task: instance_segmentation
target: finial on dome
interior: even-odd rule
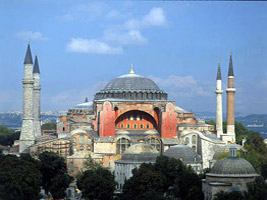
[[[131,64],[131,72],[130,70],[129,74],[135,74],[135,72],[133,70],[133,64]]]
[[[28,40],[28,44],[30,44],[30,40]]]

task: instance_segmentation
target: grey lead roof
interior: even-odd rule
[[[38,60],[37,55],[35,55],[35,59],[34,64],[33,73],[40,73]]]
[[[234,76],[233,67],[232,56],[232,52],[230,55],[229,65],[228,76]]]
[[[256,174],[255,171],[255,170],[251,164],[246,160],[242,158],[238,157],[229,157],[231,156],[224,158],[216,162],[214,166],[212,168],[210,173],[213,174],[224,175],[228,175],[230,174],[235,175],[239,175]]]
[[[187,163],[191,163],[202,162],[201,158],[200,157],[193,149],[186,145],[176,145],[172,147],[171,147],[164,152],[163,154],[166,156],[180,160],[181,158],[183,162]]]
[[[24,64],[33,64],[32,57],[31,53],[30,44],[28,44],[26,53],[25,57]]]
[[[221,80],[221,72],[220,65],[220,61],[219,59],[218,65],[217,76],[217,80]]]
[[[106,85],[106,87],[101,91],[154,91],[163,92],[163,91],[159,89],[155,82],[150,79],[144,77],[136,74],[127,74],[114,79]]]

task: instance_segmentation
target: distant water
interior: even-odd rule
[[[265,134],[263,133],[267,134],[267,127],[245,127],[249,130],[253,131],[263,134]]]

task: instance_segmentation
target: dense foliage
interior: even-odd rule
[[[65,191],[67,187],[68,187],[72,180],[72,177],[68,175],[66,163],[63,157],[61,157],[56,154],[52,152],[45,152],[39,155],[39,160],[41,161],[40,170],[43,176],[42,177],[42,186],[46,193],[47,194],[50,192],[54,198],[64,198],[65,196]]]
[[[155,199],[175,199],[188,200],[186,199],[195,200],[193,199],[199,200],[203,199],[203,195],[201,187],[201,181],[200,177],[193,172],[192,168],[185,165],[179,160],[178,160],[164,156],[159,156],[157,159],[155,164],[150,164],[144,163],[137,169],[133,169],[133,175],[130,179],[126,181],[123,187],[123,192],[122,199],[132,200],[147,199],[152,199],[153,195],[158,197]]]
[[[32,158],[28,155],[21,155],[21,157],[17,157],[12,155],[8,155],[6,156],[0,155],[0,199],[7,200],[36,200],[40,198],[39,193],[40,193],[41,179],[41,174],[39,170],[40,162]]]
[[[77,184],[78,188],[82,191],[82,194],[83,198],[87,199],[102,200],[109,200],[113,199],[113,197],[115,189],[116,184],[114,180],[114,176],[112,174],[109,170],[100,166],[98,167],[91,168],[83,172],[81,172],[77,178]]]
[[[0,145],[9,146],[13,145],[14,141],[19,139],[20,133],[21,132],[15,132],[14,130],[10,130],[6,127],[2,125],[0,125]]]
[[[46,123],[42,124],[41,129],[42,130],[56,130],[56,123],[54,122],[48,122],[50,123]]]

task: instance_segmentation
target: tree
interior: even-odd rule
[[[156,166],[150,163],[144,163],[137,169],[133,169],[132,174],[133,172],[133,175],[130,179],[126,180],[126,181],[123,187],[123,199],[134,200],[140,199],[144,199],[144,195],[150,195],[150,194],[146,192],[151,192],[156,194],[161,195],[164,193],[165,189],[165,185],[167,184],[167,180],[165,176],[154,168]]]
[[[56,130],[56,123],[54,122],[48,122],[50,123],[46,123],[42,124],[41,129],[42,130]]]
[[[220,191],[222,192],[220,192],[216,194],[215,195],[215,196],[214,200],[245,200],[245,199],[242,193],[238,191],[226,192]]]
[[[65,191],[67,187],[68,187],[72,180],[72,177],[69,176],[67,172],[67,168],[66,163],[63,157],[61,157],[56,154],[52,152],[44,152],[38,156],[41,162],[40,167],[40,171],[43,176],[42,177],[42,185],[47,195],[50,191],[54,198],[64,198],[65,196]]]
[[[114,176],[112,175],[110,171],[102,167],[97,167],[99,168],[87,170],[81,173],[81,175],[77,177],[77,184],[78,188],[82,191],[82,196],[86,199],[105,200],[109,200],[113,199],[113,197],[115,189],[116,184],[114,180]]]
[[[143,163],[139,168],[132,171],[133,175],[131,178],[126,181],[123,187],[123,199],[135,200],[140,199],[151,199],[150,196],[155,193],[160,199],[178,199],[185,200],[190,199],[195,200],[193,199],[199,200],[203,199],[203,194],[201,186],[201,180],[198,175],[195,174],[191,167],[188,167],[178,160],[164,156],[159,156],[154,164],[149,164]]]
[[[245,194],[246,199],[249,200],[266,200],[267,196],[267,184],[262,177],[257,177],[255,181],[255,182],[247,184],[248,188],[248,190]]]
[[[86,159],[83,163],[83,169],[90,170],[96,170],[98,168],[102,167],[103,163],[102,162],[98,162],[93,159],[90,154],[86,157]]]
[[[0,199],[11,200],[36,200],[40,198],[40,191],[41,181],[40,183],[41,178],[41,174],[39,170],[39,162],[33,159],[29,155],[23,156],[19,158],[15,156],[7,155],[2,160],[0,163]]]
[[[14,141],[19,139],[20,133],[21,132],[16,132],[13,130],[9,130],[7,127],[0,125],[0,144],[5,146],[9,146],[13,145]]]

